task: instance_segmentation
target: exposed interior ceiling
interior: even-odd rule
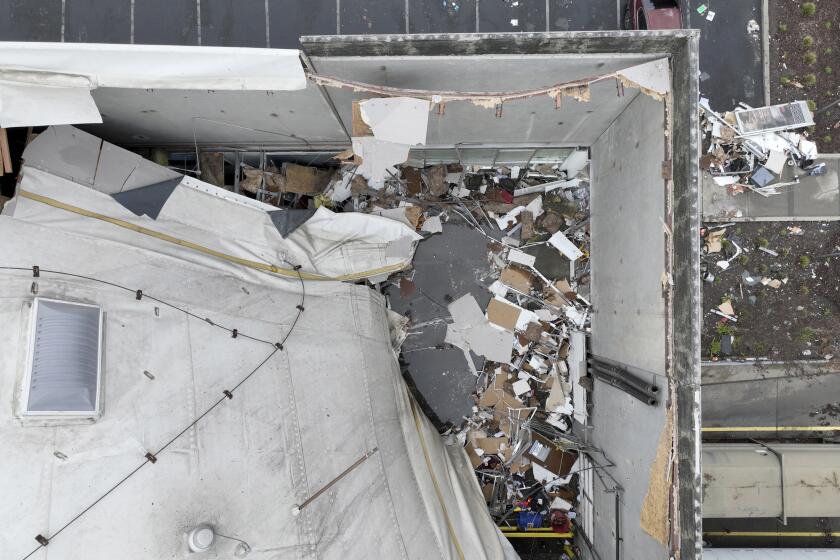
[[[342,88],[317,86],[311,81],[303,91],[190,91],[100,88],[92,92],[105,123],[84,128],[117,144],[129,146],[210,146],[238,148],[307,149],[339,148],[350,144],[345,130],[352,131],[352,101],[373,95]],[[383,86],[433,91],[506,92],[527,90],[601,76],[662,57],[658,55],[602,55],[530,56],[512,55],[409,57],[316,57],[311,60],[318,74]],[[480,145],[547,146],[583,146],[592,144],[638,94],[638,90],[619,88],[614,78],[592,83],[589,102],[563,96],[558,107],[547,94],[505,102],[498,117],[494,108],[481,107],[469,101],[449,101],[441,111],[434,103],[431,111],[426,146]],[[342,122],[336,118],[325,93],[332,102]]]

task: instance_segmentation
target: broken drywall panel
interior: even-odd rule
[[[339,203],[344,202],[352,196],[351,184],[355,175],[352,173],[344,173],[339,179],[334,181],[332,188],[328,190],[331,201]]]
[[[525,252],[517,249],[510,249],[507,256],[507,260],[512,263],[520,264],[529,267],[533,267],[536,261],[536,257]]]
[[[367,179],[370,187],[378,190],[383,187],[385,178],[389,173],[396,173],[394,166],[407,160],[410,148],[409,144],[401,144],[380,140],[372,136],[352,137],[353,152],[362,158],[362,162],[358,169],[358,173]]]
[[[621,70],[617,71],[618,79],[627,87],[639,88],[642,92],[656,99],[662,99],[670,90],[670,73],[667,59],[662,58]]]
[[[408,327],[410,319],[386,307],[386,317],[388,322],[390,337],[392,351],[395,360],[399,360],[400,353],[402,345],[405,341],[408,335]]]
[[[589,155],[587,150],[576,150],[572,152],[560,166],[559,169],[564,172],[569,179],[573,179],[588,165]],[[577,186],[577,183],[572,184],[568,181],[557,181],[557,188],[564,186]],[[546,192],[551,189],[545,188]],[[548,185],[554,186],[552,183]]]
[[[525,210],[525,206],[518,206],[510,211],[506,214],[502,216],[496,218],[497,226],[502,230],[506,230],[514,226],[517,222],[517,217]]]
[[[570,332],[569,355],[567,359],[569,374],[569,382],[572,387],[572,400],[574,407],[574,419],[579,423],[583,425],[587,425],[587,403],[588,397],[586,389],[580,383],[581,379],[586,375],[587,338],[585,332],[574,330]]]
[[[390,97],[388,98],[375,98],[364,100],[359,103],[362,118],[372,131],[373,136],[380,140],[408,145],[424,144],[426,141],[430,104],[428,100],[418,99],[407,97]]]
[[[512,384],[513,392],[519,397],[531,391],[530,385],[526,379],[520,379]]]
[[[525,206],[525,212],[529,212],[532,216],[532,219],[536,219],[543,214],[543,201],[541,196],[537,197]]]
[[[468,330],[466,334],[466,340],[471,350],[478,355],[484,356],[486,359],[500,363],[509,363],[513,346],[514,338],[511,333],[495,328],[491,325],[485,322]]]
[[[53,126],[44,131],[34,138],[25,148],[22,157],[26,165],[87,186],[93,186],[103,141],[95,136],[70,126]]]
[[[362,117],[361,112],[361,101],[352,101],[352,125],[351,129],[352,137],[358,137],[373,136],[373,132],[369,125],[365,121]]]
[[[515,330],[522,332],[525,332],[528,328],[529,324],[535,323],[539,323],[539,317],[534,312],[517,306],[519,311],[519,314],[516,321]]]
[[[502,363],[508,363],[513,349],[514,336],[510,333],[494,327],[489,324],[473,296],[468,293],[447,306],[454,323],[447,326],[445,341],[465,350],[472,350],[475,354],[483,356],[487,359]],[[467,352],[466,354],[468,362],[472,362]]]
[[[496,280],[490,285],[488,289],[491,293],[495,295],[503,298],[507,295],[508,291],[508,287],[501,282],[500,280]]]
[[[421,231],[431,233],[429,234],[442,233],[443,229],[441,220],[439,216],[434,216],[426,218],[421,228]]]
[[[574,261],[584,255],[583,252],[568,239],[561,231],[558,231],[549,238],[548,243],[556,248],[571,261]]]
[[[102,123],[102,118],[90,92],[90,87],[86,85],[74,87],[61,87],[17,82],[0,79],[0,128],[26,127],[83,123]]]
[[[517,306],[512,304],[505,300],[495,296],[488,304],[487,313],[487,318],[491,323],[511,332],[515,331],[518,323],[521,309]]]
[[[464,329],[474,326],[483,322],[485,318],[481,309],[474,297],[470,294],[466,294],[448,305],[447,307],[454,322],[459,328]]]
[[[501,272],[500,279],[501,283],[517,291],[529,295],[534,282],[534,279],[531,273],[521,268],[507,267]]]

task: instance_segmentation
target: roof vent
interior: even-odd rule
[[[204,552],[210,549],[215,539],[215,533],[211,527],[207,525],[201,525],[192,529],[188,534],[188,545],[191,552]]]

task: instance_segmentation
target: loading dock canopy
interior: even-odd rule
[[[768,444],[768,448],[758,444],[725,444],[704,444],[702,448],[703,480],[703,517],[708,518],[721,518],[836,517],[840,498],[840,448],[836,445],[782,444]]]

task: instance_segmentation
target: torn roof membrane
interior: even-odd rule
[[[183,176],[147,160],[131,160],[134,154],[72,127],[52,127],[40,134],[27,148],[24,154],[25,163],[12,216],[41,224],[63,224],[66,229],[119,240],[123,243],[202,262],[208,258],[223,261],[240,275],[253,271],[297,278],[293,265],[301,265],[301,276],[310,280],[358,280],[398,271],[410,266],[419,235],[409,226],[384,217],[355,213],[334,213],[325,207],[319,207],[313,215],[289,233],[279,227],[271,213],[276,207],[241,196],[192,178]],[[115,162],[105,174],[100,164],[108,158]],[[145,188],[153,191],[154,197],[137,200]]]
[[[6,42],[0,49],[0,127],[93,123],[102,123],[102,117],[89,91],[98,88],[183,90],[276,91],[300,90],[307,86],[297,50],[213,47],[61,43],[22,43]]]

